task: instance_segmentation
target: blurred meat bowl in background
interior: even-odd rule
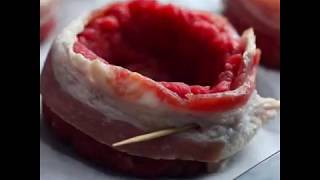
[[[40,42],[45,40],[52,31],[56,24],[56,16],[57,0],[40,0]]]
[[[253,27],[255,31],[257,38],[257,47],[262,50],[262,64],[268,67],[278,69],[280,68],[280,0],[224,0],[225,9],[223,13],[229,20],[238,31],[241,32],[249,27]]]

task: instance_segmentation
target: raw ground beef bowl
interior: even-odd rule
[[[264,122],[271,119],[279,110],[274,99],[260,97],[255,91],[255,77],[260,58],[260,50],[256,49],[254,32],[250,29],[239,35],[225,18],[206,12],[185,9],[169,4],[161,4],[155,1],[136,0],[111,4],[94,11],[72,22],[55,40],[46,61],[41,77],[41,92],[43,100],[43,113],[45,120],[57,135],[73,145],[78,153],[87,158],[115,171],[140,177],[182,177],[198,175],[209,171],[214,172],[228,159],[241,150],[251,139]],[[178,128],[191,124],[197,127],[187,131],[148,141],[115,147],[114,143],[135,136],[167,128]]]

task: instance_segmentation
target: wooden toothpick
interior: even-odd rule
[[[190,129],[193,129],[197,127],[195,124],[190,124],[192,125],[188,125],[178,128],[171,128],[160,130],[146,134],[137,136],[112,144],[113,147],[123,146],[124,145],[141,142],[148,141],[154,139],[155,139],[173,134],[186,131]]]

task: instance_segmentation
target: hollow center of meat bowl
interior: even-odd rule
[[[78,43],[92,53],[104,59],[107,63],[123,67],[132,71],[137,72],[158,82],[183,97],[188,93],[199,94],[213,93],[235,89],[237,78],[241,72],[243,65],[242,54],[244,48],[239,37],[224,18],[204,12],[200,12],[179,8],[169,4],[165,5],[152,1],[133,1],[128,3],[120,3],[109,6],[93,15],[88,23],[82,32],[78,34]]]

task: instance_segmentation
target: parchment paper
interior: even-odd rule
[[[70,146],[63,144],[57,140],[43,124],[41,118],[41,105],[40,108],[40,180],[103,180],[110,179],[121,180],[134,178],[122,176],[101,168],[87,161],[76,155]],[[235,178],[245,171],[258,163],[272,154],[280,150],[280,118],[272,121],[260,130],[253,140],[249,143],[247,147],[237,154],[227,165],[222,171],[215,174],[211,174],[196,178],[200,180],[230,180]],[[58,15],[58,24],[54,32],[49,39],[40,45],[40,73],[48,51],[54,38],[71,20],[84,13],[111,1],[112,0],[60,0]],[[257,79],[257,89],[261,96],[268,97],[272,97],[280,99],[280,72],[260,68]],[[196,9],[200,9],[218,12],[222,8],[220,0],[163,0],[163,2],[171,2]],[[41,95],[40,100],[41,103]]]

